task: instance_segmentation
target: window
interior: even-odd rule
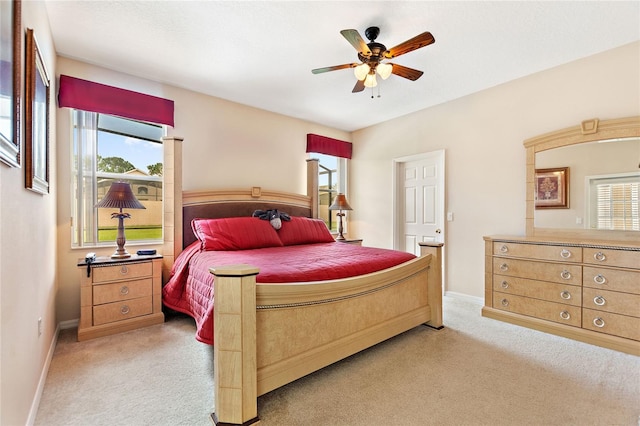
[[[336,217],[336,212],[328,209],[336,195],[339,193],[346,193],[346,179],[347,159],[340,157],[316,153],[311,153],[310,156],[319,159],[319,218],[323,219],[332,232],[337,232],[338,223]]]
[[[162,240],[163,147],[161,141],[164,131],[162,126],[97,113],[73,110],[72,189],[72,247],[81,247],[114,243],[117,232],[117,220],[111,218],[112,211],[108,209],[98,209],[94,207],[107,192],[113,181],[125,181],[131,184],[133,192],[146,209],[130,211],[131,217],[124,226],[127,242],[142,241],[146,242]]]
[[[589,191],[589,209],[590,227],[596,229],[616,230],[629,231],[640,231],[640,204],[639,200],[640,186],[640,173],[635,173],[618,175],[587,177]]]

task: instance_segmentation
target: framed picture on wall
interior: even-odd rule
[[[2,114],[0,114],[0,161],[12,167],[20,167],[20,156],[21,142],[20,138],[21,80],[22,35],[21,22],[21,0],[0,1],[0,102],[2,102]]]
[[[27,29],[26,35],[25,94],[25,184],[28,189],[44,194],[49,193],[49,115],[50,81],[44,64],[32,29]]]
[[[537,209],[568,208],[568,190],[569,170],[568,166],[559,168],[535,169],[535,208]]]

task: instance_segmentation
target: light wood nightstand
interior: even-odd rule
[[[340,242],[350,244],[362,246],[363,239],[346,239],[344,240],[337,240],[335,241]]]
[[[79,260],[77,264],[80,276],[81,294],[81,310],[78,328],[78,341],[85,340],[117,333],[164,322],[164,315],[162,311],[162,274],[162,255],[143,256],[133,255],[128,259],[113,259],[109,257],[99,257],[91,263],[89,270],[85,259]]]

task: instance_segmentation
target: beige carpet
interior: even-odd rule
[[[444,311],[446,328],[440,331],[419,327],[259,398],[257,402],[262,425],[640,425],[640,358],[481,317],[479,305],[455,298],[445,297]],[[193,340],[195,326],[190,318],[172,317],[164,324],[104,338],[83,342],[75,342],[75,330],[66,330],[61,333],[50,369],[36,420],[37,425],[211,425],[209,417],[213,404],[212,348]]]

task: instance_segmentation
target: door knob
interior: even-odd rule
[[[439,228],[435,230],[435,233],[440,234],[442,232],[441,229],[439,229]]]

